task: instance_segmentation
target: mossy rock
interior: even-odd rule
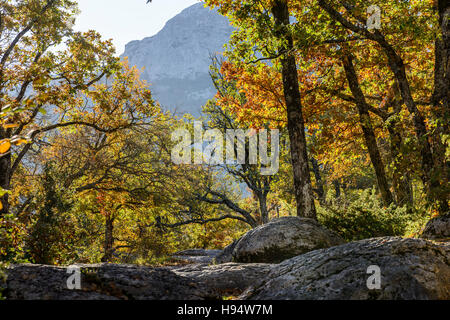
[[[250,231],[241,238],[234,248],[232,255],[234,262],[247,263],[279,263],[287,259],[318,249],[327,248],[343,244],[344,240],[335,233],[327,229],[314,220],[305,218],[295,217],[285,217],[275,219],[267,224],[258,227]]]

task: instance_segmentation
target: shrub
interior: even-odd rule
[[[430,218],[430,214],[426,210],[403,207],[399,207],[392,205],[386,208],[377,195],[375,190],[368,189],[352,195],[347,199],[333,204],[318,208],[318,221],[328,228],[336,232],[348,241],[352,241],[375,237],[386,236],[415,236]]]
[[[3,292],[5,287],[6,281],[6,272],[5,270],[6,266],[7,265],[1,262],[0,263],[0,301],[5,299],[3,296]]]
[[[13,262],[22,262],[24,258],[24,244],[27,230],[25,224],[21,222],[18,218],[11,214],[7,214],[9,215],[0,216],[0,261]]]

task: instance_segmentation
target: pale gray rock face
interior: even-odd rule
[[[216,94],[214,87],[209,76],[210,56],[222,52],[224,46],[228,41],[233,29],[227,19],[216,12],[204,7],[201,2],[186,9],[172,19],[168,21],[164,28],[156,35],[139,41],[133,41],[126,45],[125,53],[121,57],[127,57],[131,65],[135,65],[140,68],[145,68],[142,78],[150,82],[154,98],[172,111],[183,113],[187,112],[198,115],[203,105]]]
[[[388,237],[363,240],[327,249],[316,250],[285,261],[275,266],[267,277],[246,291],[240,298],[245,299],[303,300],[307,299],[358,300],[375,299],[404,300],[441,299],[446,300],[450,299],[450,243],[435,243],[419,239],[405,239]],[[380,267],[381,281],[381,288],[370,290],[367,285],[368,278],[372,275],[367,273],[367,268],[372,265]]]
[[[422,234],[421,233],[421,238],[435,240],[450,240],[450,212],[449,214],[431,219],[427,224]]]
[[[296,217],[284,217],[275,219],[264,225],[258,227],[250,231],[243,236],[236,245],[232,254],[232,259],[235,262],[248,263],[277,263],[313,250],[331,247],[345,243],[338,235],[322,226],[317,222],[311,219]]]

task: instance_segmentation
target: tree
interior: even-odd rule
[[[259,58],[253,61],[258,63],[264,60],[273,60],[280,59],[284,98],[286,104],[287,128],[289,133],[295,195],[297,206],[297,215],[316,219],[316,213],[310,175],[303,114],[298,78],[296,61],[294,55],[294,41],[291,31],[289,4],[286,0],[268,1],[247,1],[243,2],[230,0],[222,1],[210,0],[205,3],[213,7],[219,7],[219,12],[230,17],[234,25],[239,28],[234,37],[235,56],[237,61],[245,60],[250,61],[252,57],[256,55],[254,49],[263,55],[263,59]]]
[[[229,61],[224,70],[231,70],[230,75],[238,79],[239,85],[253,100],[266,99],[262,106],[252,109],[256,104],[249,103],[233,110],[237,111],[238,119],[269,119],[284,122],[290,121],[282,115],[284,101],[278,102],[277,91],[281,87],[286,88],[278,78],[278,74],[282,74],[282,59],[288,53],[295,58],[302,101],[302,113],[308,133],[314,136],[314,145],[310,145],[314,157],[330,169],[332,179],[342,179],[344,172],[361,171],[366,161],[372,162],[378,187],[386,205],[394,201],[400,205],[412,203],[411,182],[419,175],[430,205],[436,205],[441,213],[448,211],[448,161],[445,155],[448,127],[445,120],[445,94],[435,94],[447,90],[444,65],[446,45],[440,42],[447,32],[445,1],[437,2],[436,8],[431,1],[383,2],[377,3],[384,11],[380,30],[369,30],[366,21],[368,4],[360,1],[319,1],[297,0],[287,1],[288,19],[276,27],[272,9],[279,1],[210,1],[206,4],[219,7],[219,12],[229,16],[239,29],[232,37],[227,54]],[[275,42],[283,34],[292,37],[292,46],[284,51],[279,49],[283,42]],[[353,57],[353,73],[348,63],[340,70],[347,54]],[[261,66],[261,61],[270,60],[273,65]],[[438,95],[440,103],[433,102]],[[233,98],[227,103],[234,104]]]
[[[295,196],[297,204],[297,214],[301,216],[316,219],[316,212],[312,190],[306,140],[304,120],[302,112],[302,106],[298,78],[296,60],[293,53],[294,45],[294,40],[287,26],[290,24],[290,16],[288,4],[285,0],[274,1],[272,12],[275,19],[275,33],[283,43],[278,52],[284,52],[281,59],[283,84],[287,113],[287,126],[289,133],[290,140],[291,158],[293,170]]]
[[[211,77],[217,91],[216,99],[210,100],[205,106],[203,111],[209,118],[209,127],[213,129],[219,129],[225,137],[228,130],[245,130],[245,126],[242,126],[237,120],[235,115],[231,114],[229,108],[223,105],[223,101],[234,100],[238,103],[240,108],[247,103],[246,99],[246,95],[240,94],[236,86],[236,81],[229,78],[227,80],[221,70],[221,68],[225,62],[215,56],[212,60],[211,71]],[[259,218],[256,222],[264,224],[269,222],[270,213],[277,205],[276,203],[269,207],[268,199],[273,190],[273,186],[279,178],[280,165],[278,164],[278,168],[277,172],[271,175],[264,175],[260,173],[263,167],[262,163],[254,164],[250,163],[249,148],[250,141],[239,141],[244,145],[245,143],[244,151],[246,155],[244,163],[226,163],[220,166],[224,171],[233,176],[237,183],[244,184],[258,201],[259,211]],[[261,124],[259,128],[254,126],[253,129],[266,129],[274,126],[267,122]],[[233,155],[234,159],[238,159],[239,155],[239,147],[234,145]],[[276,154],[279,157],[285,151],[282,140],[280,148]],[[274,146],[272,146],[272,158],[275,153]],[[277,159],[278,163],[281,159]]]
[[[156,185],[164,174],[165,166],[161,154],[169,135],[169,126],[172,122],[160,109],[158,105],[153,101],[151,93],[144,81],[139,80],[139,72],[134,68],[129,68],[124,61],[122,70],[115,73],[113,77],[106,83],[94,85],[85,98],[91,105],[85,110],[78,110],[70,121],[83,121],[96,124],[101,130],[87,126],[68,127],[60,128],[57,134],[47,137],[42,150],[36,160],[40,163],[56,162],[61,192],[65,191],[77,206],[81,198],[93,215],[102,220],[104,240],[103,245],[103,261],[110,262],[118,247],[123,249],[123,245],[116,246],[115,225],[133,210],[149,205]]]
[[[0,151],[0,187],[5,190],[10,190],[12,177],[38,137],[44,133],[68,126],[85,125],[105,131],[94,123],[89,123],[83,120],[71,121],[66,120],[79,106],[81,95],[91,86],[117,69],[118,59],[113,56],[114,50],[110,41],[102,41],[100,35],[92,31],[85,33],[73,32],[72,27],[76,10],[76,2],[64,0],[29,0],[17,2],[2,1],[0,11],[0,36],[2,44],[0,51],[0,112],[1,116],[0,141],[2,147]],[[8,194],[2,196],[0,215],[4,215],[9,211]],[[42,114],[52,112],[51,116],[46,119]],[[65,49],[55,50],[58,46],[65,44]],[[17,148],[10,148],[14,143],[20,146]]]
[[[402,99],[413,119],[414,131],[419,142],[422,171],[422,180],[426,188],[429,200],[438,203],[440,212],[444,213],[448,211],[448,195],[441,190],[446,189],[445,182],[441,185],[439,178],[439,168],[443,166],[434,161],[444,158],[438,153],[443,151],[441,147],[434,152],[430,141],[430,135],[422,112],[418,109],[418,105],[413,96],[414,91],[408,78],[405,63],[402,57],[402,48],[389,42],[392,36],[388,36],[388,29],[369,31],[366,24],[366,20],[361,15],[357,5],[344,2],[338,6],[343,8],[343,13],[336,9],[336,5],[329,1],[319,0],[319,6],[335,21],[350,34],[356,34],[377,44],[387,59],[387,63],[394,77],[399,89]],[[389,28],[398,36],[405,36],[405,32],[412,32],[407,35],[415,39],[419,34],[419,30],[428,26],[418,24],[420,18],[412,19],[405,12],[411,12],[416,15],[425,13],[426,9],[420,8],[420,4],[415,4],[419,9],[409,7],[405,4],[400,3],[391,7],[390,12],[404,18],[395,25],[390,25]],[[437,51],[435,65],[435,92],[446,92],[441,90],[444,79],[441,56],[445,59],[445,50],[438,39],[436,45]],[[448,7],[443,1],[438,3],[439,11],[439,26],[444,26],[442,19]],[[439,105],[440,114],[445,114],[445,102]],[[445,37],[448,32],[441,27],[440,34]],[[440,100],[437,96],[443,96],[435,93],[435,101]],[[429,30],[424,30],[425,35],[430,34]]]
[[[393,197],[390,191],[383,162],[378,148],[376,138],[369,113],[369,109],[364,95],[361,89],[358,81],[358,77],[354,68],[352,55],[346,54],[343,59],[343,63],[349,85],[357,106],[360,118],[361,127],[363,131],[366,144],[368,148],[371,160],[376,173],[379,188],[383,199],[386,205],[390,205],[393,201]]]

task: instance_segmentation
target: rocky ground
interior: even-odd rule
[[[95,299],[180,300],[220,299],[231,296],[248,299],[450,299],[450,243],[446,241],[433,241],[422,239],[406,239],[391,237],[369,239],[345,244],[338,236],[308,219],[292,218],[276,219],[267,225],[255,229],[222,251],[196,249],[176,253],[174,258],[191,264],[160,268],[110,264],[80,265],[80,289],[68,289],[67,280],[71,275],[66,268],[37,265],[13,265],[6,270],[7,280],[0,285],[6,299],[21,300],[91,300]],[[372,270],[379,270],[379,288],[376,280],[377,272]]]
[[[354,299],[358,300],[377,299],[401,300],[421,299],[450,299],[450,244],[439,244],[417,239],[385,238],[378,238],[359,241],[327,249],[313,251],[285,261],[273,268],[272,272],[260,282],[248,289],[241,298],[246,299],[280,300],[307,299]],[[374,265],[380,271],[380,288],[369,289],[367,283],[372,273],[368,271],[372,269]]]

